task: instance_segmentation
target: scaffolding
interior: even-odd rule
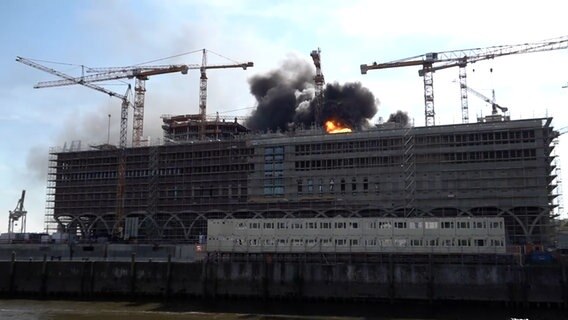
[[[180,140],[173,143],[165,138],[165,144],[128,149],[125,160],[124,217],[129,225],[128,240],[159,242],[203,242],[207,233],[207,218],[234,218],[355,217],[389,216],[396,217],[443,217],[498,216],[505,219],[508,244],[549,244],[558,182],[555,178],[553,131],[550,118],[408,128],[389,124],[365,131],[343,134],[326,134],[316,130],[263,134],[233,134],[230,138],[207,141]],[[119,157],[117,150],[82,149],[76,142],[71,148],[51,152],[48,189],[53,191],[46,215],[55,218],[61,229],[76,233],[79,238],[89,240],[109,236],[116,219],[116,203]]]

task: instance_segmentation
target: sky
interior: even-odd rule
[[[423,82],[416,67],[373,70],[362,76],[359,65],[392,61],[432,52],[534,42],[567,35],[566,20],[568,1],[476,1],[464,6],[452,1],[403,1],[325,0],[319,1],[211,0],[207,1],[157,0],[60,0],[56,1],[2,0],[0,7],[0,232],[7,232],[9,210],[14,210],[22,191],[26,189],[27,231],[40,233],[44,227],[48,157],[50,148],[68,145],[79,139],[83,145],[118,142],[120,100],[82,86],[33,89],[38,81],[59,80],[54,76],[15,61],[17,56],[33,59],[43,65],[74,76],[81,75],[82,66],[93,67],[127,66],[152,61],[156,64],[201,64],[201,49],[208,49],[208,65],[252,61],[255,67],[245,70],[235,69],[208,70],[208,114],[248,116],[256,104],[247,82],[251,77],[280,68],[287,59],[302,59],[311,63],[310,51],[321,47],[322,71],[328,83],[359,82],[373,93],[380,103],[373,123],[399,110],[407,111],[415,126],[424,126]],[[494,89],[497,103],[509,108],[511,119],[552,116],[554,128],[568,127],[568,88],[561,88],[568,84],[568,49],[508,56],[467,66],[467,84],[490,98]],[[189,73],[153,76],[146,84],[144,135],[156,139],[162,137],[160,115],[199,113],[199,73],[191,69]],[[461,108],[457,69],[452,68],[434,73],[436,125],[461,123]],[[491,107],[471,94],[469,100],[469,122],[491,112]],[[557,149],[561,167],[568,173],[568,135],[560,137]],[[127,88],[124,82],[114,82],[104,87],[123,95]],[[129,136],[133,124],[129,120]]]

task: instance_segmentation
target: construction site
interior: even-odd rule
[[[36,88],[82,85],[122,100],[119,144],[83,145],[78,141],[51,149],[49,159],[48,191],[45,220],[47,233],[58,232],[80,241],[111,241],[143,243],[206,243],[208,219],[252,218],[365,217],[504,217],[508,245],[550,246],[555,243],[554,218],[559,209],[558,192],[560,177],[554,148],[560,133],[552,128],[552,118],[511,120],[507,109],[466,85],[467,64],[508,55],[564,49],[568,47],[568,37],[561,37],[543,42],[431,53],[391,62],[361,65],[361,73],[379,69],[418,66],[424,82],[425,127],[414,126],[402,112],[383,123],[370,124],[377,108],[367,99],[373,95],[358,84],[336,87],[325,84],[319,49],[311,52],[314,68],[308,82],[314,94],[293,103],[308,105],[304,113],[277,116],[262,114],[273,109],[261,105],[267,98],[258,93],[259,106],[249,117],[207,116],[207,69],[254,67],[252,62],[208,66],[205,48],[201,65],[134,66],[90,69],[92,75],[73,77],[19,56],[17,61],[57,76],[63,80],[37,83]],[[163,138],[157,143],[143,140],[145,81],[152,75],[185,72],[191,69],[200,70],[199,114],[162,115]],[[435,125],[433,75],[435,71],[454,67],[459,68],[462,124]],[[492,114],[469,122],[468,91],[491,105]],[[130,89],[123,95],[99,86],[98,82],[117,79],[135,79],[133,104],[129,99]],[[332,102],[347,98],[348,93],[360,100],[357,107],[342,109]],[[127,145],[128,110],[134,109],[131,146]]]
[[[0,247],[0,294],[89,297],[99,296],[236,297],[312,300],[451,301],[568,306],[568,270],[565,253],[568,248],[568,234],[557,219],[563,212],[557,143],[565,128],[555,129],[552,116],[512,119],[509,106],[502,105],[467,85],[467,65],[504,56],[568,49],[568,36],[538,42],[428,53],[389,62],[359,65],[361,74],[388,68],[417,67],[423,81],[424,125],[418,127],[405,111],[396,111],[385,121],[377,120],[378,98],[359,82],[325,83],[320,48],[309,52],[311,57],[248,79],[255,106],[248,116],[221,116],[222,112],[207,113],[207,83],[209,69],[250,69],[254,62],[208,64],[208,50],[200,50],[201,64],[140,65],[85,69],[88,75],[73,76],[38,63],[42,61],[18,57],[16,61],[56,76],[59,80],[38,82],[36,88],[80,85],[121,100],[120,135],[117,143],[110,142],[110,117],[107,143],[93,145],[77,140],[49,150],[45,229],[40,239],[25,238],[25,190],[10,216],[8,245]],[[163,136],[152,141],[144,136],[146,83],[150,77],[199,69],[199,112],[195,114],[172,114],[162,108],[159,120]],[[446,69],[459,69],[460,124],[437,124],[434,100],[434,72]],[[484,102],[489,114],[470,119],[469,95]],[[106,89],[103,82],[112,80],[133,81],[124,94]]]

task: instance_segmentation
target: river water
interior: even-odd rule
[[[6,320],[130,320],[175,320],[180,319],[199,320],[204,319],[227,320],[270,320],[329,319],[348,320],[352,319],[365,320],[371,319],[390,320],[438,320],[442,319],[485,320],[497,319],[502,320],[528,319],[533,320],[556,320],[568,319],[568,309],[533,309],[529,308],[507,309],[502,307],[436,305],[418,304],[407,304],[385,305],[369,303],[362,304],[330,303],[259,302],[255,300],[223,301],[180,301],[173,303],[166,303],[147,301],[128,302],[122,301],[87,301],[51,300],[0,300],[0,320]]]

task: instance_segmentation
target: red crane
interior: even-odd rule
[[[538,52],[564,49],[568,48],[568,36],[564,36],[556,38],[550,39],[537,42],[509,45],[494,46],[490,47],[427,53],[425,54],[402,59],[384,63],[373,63],[369,65],[363,64],[360,67],[362,74],[366,74],[368,70],[413,66],[420,66],[419,75],[423,77],[424,85],[425,115],[425,125],[430,126],[435,125],[434,97],[433,84],[433,74],[435,71],[458,66],[459,68],[460,92],[461,96],[462,122],[466,124],[469,120],[467,100],[466,69],[467,64],[503,56],[516,54]]]

